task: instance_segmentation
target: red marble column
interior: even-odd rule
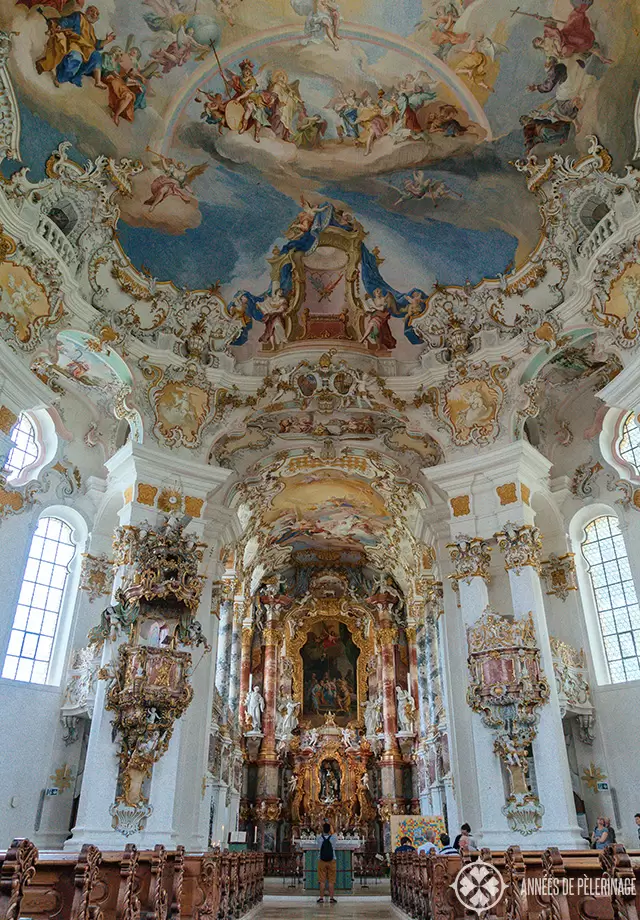
[[[416,713],[418,712],[419,700],[418,672],[417,645],[416,628],[412,626],[406,628],[406,632],[409,654],[410,688],[414,703],[416,707]]]
[[[253,631],[251,627],[243,627],[241,637],[240,689],[239,712],[240,724],[243,728],[245,721],[245,713],[246,715],[245,702],[246,696],[249,690],[251,663],[251,651]]]
[[[266,757],[275,756],[276,701],[277,691],[277,632],[271,624],[264,629],[264,681],[263,694],[265,702],[262,729],[264,736],[262,744],[262,758]]]
[[[383,723],[385,738],[385,759],[393,758],[399,751],[396,736],[398,730],[397,721],[395,683],[395,644],[397,636],[394,628],[387,627],[379,630],[378,639],[380,645],[382,664],[382,690],[383,712]]]

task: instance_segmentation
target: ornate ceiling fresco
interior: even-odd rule
[[[511,162],[526,155],[583,150],[587,136],[596,134],[619,164],[632,160],[634,132],[632,106],[640,11],[633,0],[528,0],[518,5],[500,0],[409,0],[401,4],[391,0],[104,0],[93,7],[74,0],[7,0],[0,14],[0,25],[15,33],[10,69],[22,116],[21,159],[37,178],[51,149],[67,138],[81,156],[130,157],[142,166],[131,179],[132,195],[120,198],[119,238],[132,262],[156,279],[196,290],[216,284],[242,325],[232,345],[241,357],[247,341],[268,346],[318,332],[366,343],[371,350],[408,356],[420,339],[411,328],[434,284],[472,284],[522,263],[538,241],[541,227],[536,204]],[[350,297],[365,304],[370,313],[358,316]],[[345,294],[350,316],[339,320]],[[379,328],[385,310],[392,320]]]

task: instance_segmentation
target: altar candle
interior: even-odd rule
[[[222,830],[221,834],[222,844],[224,848],[225,838],[225,827],[226,826],[222,825]]]
[[[257,844],[258,826],[257,828],[257,824],[254,829],[254,844]]]

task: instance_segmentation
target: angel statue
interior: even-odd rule
[[[155,167],[162,170],[164,174],[155,178],[151,185],[151,196],[143,202],[150,207],[148,211],[152,211],[167,198],[174,195],[186,203],[193,201],[195,197],[189,187],[192,182],[209,168],[207,163],[198,164],[188,168],[184,163],[154,152],[147,147],[147,151],[153,154],[152,162]]]
[[[473,83],[489,92],[495,92],[494,88],[486,82],[488,75],[489,61],[495,61],[499,55],[509,51],[506,45],[495,42],[480,32],[462,49],[466,54],[455,66],[455,72],[459,75],[468,77]]]
[[[401,733],[413,733],[415,729],[413,716],[415,711],[415,705],[410,690],[397,686],[396,691],[397,706],[398,728]]]
[[[161,38],[149,56],[162,67],[163,73],[168,73],[176,67],[181,67],[188,62],[193,54],[196,61],[201,61],[211,52],[212,46],[220,37],[220,31],[216,22],[212,17],[196,14],[195,4],[191,10],[186,10],[186,4],[177,0],[143,0],[144,5],[150,7],[152,11],[143,13],[144,20],[152,32],[161,34]]]

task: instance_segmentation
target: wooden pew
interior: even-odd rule
[[[29,840],[14,840],[6,853],[0,853],[0,920],[18,920],[21,916],[34,920],[236,920],[250,910],[263,897],[263,855],[259,853],[203,853],[186,855],[183,846],[169,852],[160,844],[151,851],[138,851],[134,845],[127,845],[122,853],[112,852],[101,853],[95,846],[84,845],[80,853],[50,852],[40,854]]]
[[[456,897],[451,885],[461,867],[478,859],[493,864],[502,875],[506,888],[505,895],[485,920],[638,920],[640,904],[640,855],[628,854],[622,846],[617,845],[602,851],[589,850],[560,852],[556,847],[543,851],[527,851],[515,846],[504,852],[492,852],[487,849],[472,853],[464,851],[456,856],[425,855],[416,853],[394,854],[391,860],[391,890],[393,902],[409,916],[418,920],[465,920],[470,916]],[[605,878],[627,886],[627,893],[606,891],[602,887]],[[589,887],[601,886],[599,890],[589,891]]]

